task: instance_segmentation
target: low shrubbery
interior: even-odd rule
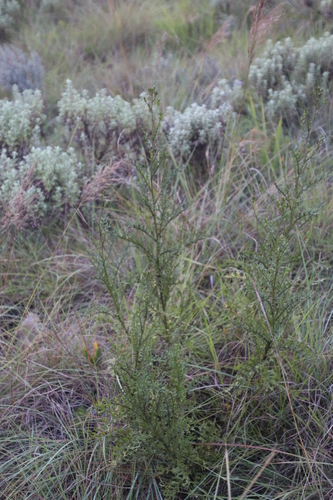
[[[49,213],[59,208],[61,213],[65,206],[74,206],[79,197],[81,187],[84,181],[80,175],[81,166],[73,149],[69,148],[67,152],[63,151],[58,147],[42,147],[42,127],[46,117],[42,114],[43,104],[40,92],[27,90],[20,94],[14,86],[12,101],[5,100],[1,101],[0,122],[0,141],[2,150],[0,158],[0,204],[2,208],[2,213],[7,225],[9,221],[21,228],[26,227],[28,222],[34,221],[34,225]]]
[[[59,111],[58,122],[63,128],[67,143],[74,143],[81,160],[86,167],[82,169],[72,150],[61,153],[59,147],[42,149],[42,129],[46,117],[42,114],[43,104],[40,91],[26,91],[19,93],[17,87],[13,87],[13,101],[6,99],[2,101],[2,138],[0,137],[2,149],[2,203],[8,203],[9,199],[17,193],[29,168],[33,170],[33,175],[26,177],[32,180],[32,193],[38,191],[43,199],[43,211],[40,197],[35,212],[44,215],[55,207],[74,205],[85,182],[85,175],[78,176],[79,171],[86,174],[96,171],[107,162],[119,160],[124,154],[133,161],[143,150],[143,136],[150,128],[149,116],[144,101],[144,95],[130,103],[117,96],[113,98],[102,91],[91,97],[84,90],[81,94],[74,89],[72,83],[68,80],[66,89],[58,103]],[[232,89],[225,81],[221,81],[218,87],[214,88],[207,106],[194,104],[181,113],[169,107],[163,123],[163,127],[171,153],[177,160],[194,163],[202,160],[209,149],[212,157],[218,157],[222,150],[228,122],[235,118],[233,102],[238,102],[243,88],[237,83]],[[70,196],[65,195],[64,186],[67,182]],[[15,180],[11,188],[9,179]],[[29,196],[30,200],[38,198]]]
[[[39,145],[41,138],[41,130],[45,117],[42,113],[43,107],[41,92],[27,90],[21,93],[14,86],[13,91],[13,100],[4,99],[0,101],[0,146],[2,151],[5,150],[10,156],[22,159],[24,155],[28,153],[33,145]]]
[[[87,160],[100,162],[114,157],[117,153],[117,147],[119,143],[133,142],[140,132],[140,129],[147,130],[148,118],[143,100],[134,100],[132,104],[125,101],[119,96],[113,97],[107,96],[105,91],[101,91],[91,98],[86,91],[79,93],[73,87],[72,83],[68,80],[66,88],[59,103],[59,120],[66,128],[76,143],[81,153]]]
[[[43,73],[44,73],[40,57],[36,52],[32,52],[29,57],[21,50],[10,45],[5,45],[0,48],[0,88],[9,93],[12,91],[13,86],[16,86],[20,92],[27,90],[41,89],[43,85]]]
[[[4,32],[7,27],[12,27],[15,21],[15,17],[20,11],[21,6],[18,0],[1,0],[0,7],[0,27]]]
[[[249,79],[254,98],[259,103],[262,98],[264,103],[267,119],[278,119],[282,117],[290,121],[300,116],[304,107],[310,103],[309,96],[316,86],[320,86],[327,91],[332,79],[332,59],[333,35],[326,33],[319,39],[312,38],[301,47],[295,47],[291,38],[275,44],[269,41],[264,55],[256,60],[250,70]]]
[[[0,202],[3,208],[3,217],[7,224],[12,224],[21,229],[26,229],[30,222],[34,226],[39,224],[41,219],[50,214],[55,215],[58,209],[58,215],[63,213],[66,206],[76,206],[80,193],[80,186],[79,175],[81,166],[72,148],[65,152],[58,147],[48,147],[44,149],[32,147],[30,153],[21,160],[7,156],[4,149],[0,158],[0,178],[1,182],[0,195]]]
[[[81,171],[87,175],[107,162],[117,161],[125,155],[133,161],[142,151],[142,134],[149,129],[149,118],[143,102],[144,95],[130,103],[118,96],[113,98],[104,91],[97,92],[92,98],[86,91],[78,92],[69,80],[58,104],[59,111],[58,122],[68,143],[74,143],[80,159],[86,166]],[[291,38],[273,45],[270,41],[262,58],[257,58],[250,69],[249,80],[249,90],[256,105],[264,104],[265,114],[268,120],[278,121],[281,117],[290,125],[310,103],[310,94],[319,84],[327,94],[332,75],[331,49],[333,45],[333,36],[326,33],[322,38],[309,40],[303,47],[295,48]],[[226,146],[228,124],[235,122],[236,115],[242,102],[243,90],[242,82],[236,80],[231,86],[222,79],[212,90],[205,103],[201,105],[194,103],[182,112],[168,107],[162,124],[172,156],[179,162],[188,162],[192,165],[205,162],[208,154],[211,162],[217,162]],[[30,152],[32,146],[41,147],[41,128],[45,119],[42,114],[43,104],[40,91],[18,93],[28,87],[39,87],[42,81],[42,69],[37,54],[30,63],[25,55],[8,48],[2,48],[2,56],[8,63],[10,54],[16,55],[11,60],[11,67],[5,65],[1,76],[4,88],[9,89],[10,82],[15,84],[12,101],[6,99],[1,101],[0,145],[3,151],[2,158],[7,155],[19,162]],[[84,185],[84,176],[76,180],[75,196],[60,198],[64,193],[59,177],[56,173],[53,177],[52,191],[57,192],[57,207],[67,204],[72,205],[78,198],[77,194]],[[69,178],[75,178],[80,167],[76,168],[73,151],[67,165]],[[54,171],[52,160],[48,168],[44,164],[40,171]],[[54,195],[47,195],[43,197],[51,205],[55,200]],[[8,172],[1,175],[3,179],[14,176]],[[51,158],[49,148],[43,158]],[[8,192],[1,202],[11,198]],[[20,182],[18,173],[16,185]],[[16,186],[10,192],[18,191]]]

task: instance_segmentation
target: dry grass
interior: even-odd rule
[[[273,25],[277,23],[282,18],[284,3],[279,4],[271,10],[267,12],[266,6],[267,0],[259,0],[255,6],[251,8],[249,12],[251,12],[253,17],[253,23],[250,31],[248,45],[248,55],[249,65],[251,65],[256,54],[256,50],[267,38],[267,36]]]
[[[0,226],[3,231],[6,232],[11,228],[15,228],[19,231],[23,231],[28,228],[38,227],[38,219],[35,213],[35,207],[40,200],[39,192],[34,192],[33,187],[32,180],[34,172],[34,165],[27,173],[26,179],[23,179],[19,190],[13,198],[9,201],[8,205],[4,207],[4,212],[2,217],[0,220]]]

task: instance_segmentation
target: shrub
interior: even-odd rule
[[[2,215],[20,227],[24,226],[23,219],[25,221],[44,217],[55,210],[63,211],[66,206],[74,205],[80,196],[80,184],[85,180],[78,178],[82,168],[72,147],[65,153],[59,146],[41,148],[41,128],[45,118],[42,113],[43,103],[40,91],[25,90],[21,94],[14,85],[12,102],[6,99],[0,101],[0,146],[1,150],[0,163],[0,205]]]
[[[282,116],[287,119],[296,118],[299,110],[309,103],[311,93],[318,85],[326,89],[333,75],[332,66],[333,35],[326,33],[319,39],[312,38],[301,47],[296,48],[290,38],[275,44],[269,41],[264,55],[256,60],[250,69],[249,82],[253,92],[253,98],[258,103],[262,97],[266,113],[269,119],[278,119]]]
[[[225,106],[227,107],[230,102],[234,108],[238,108],[241,104],[242,99],[243,95],[243,91],[242,82],[239,80],[234,80],[233,85],[228,84],[226,80],[222,78],[218,83],[216,87],[212,91],[211,96],[209,101],[209,105],[212,109],[216,109]]]
[[[26,89],[23,93],[19,93],[18,88],[13,86],[13,100],[11,101],[4,99],[0,101],[0,150],[6,150],[6,154],[14,157],[20,160],[30,151],[33,145],[38,146],[41,135],[41,127],[45,118],[42,113],[43,103],[40,90],[31,91]]]
[[[168,137],[169,146],[174,156],[186,160],[194,153],[193,159],[198,162],[203,160],[208,147],[213,157],[217,154],[226,132],[227,124],[235,106],[239,103],[242,90],[241,87],[241,82],[237,81],[234,87],[230,87],[225,80],[221,80],[216,88],[214,88],[207,104],[199,105],[194,103],[182,113],[177,111],[170,107],[167,108],[166,116],[163,123],[163,127]]]
[[[182,113],[169,107],[166,114],[166,118],[164,122],[164,128],[168,135],[169,144],[173,154],[184,159],[188,159],[191,154],[195,151],[197,159],[203,157],[209,145],[215,151],[223,137],[226,129],[228,118],[232,109],[230,104],[216,109],[208,109],[205,104],[201,106],[194,103]]]
[[[33,147],[30,153],[24,158],[24,162],[20,166],[20,172],[24,173],[32,167],[36,181],[42,190],[44,199],[47,200],[52,208],[62,208],[65,203],[71,205],[75,204],[78,199],[80,193],[79,184],[79,175],[81,168],[81,163],[79,163],[73,148],[69,148],[66,152],[62,151],[60,147],[47,147],[44,149]]]
[[[0,158],[0,207],[2,207],[6,223],[12,222],[19,227],[24,227],[28,221],[40,219],[56,209],[63,210],[66,205],[74,205],[78,199],[80,193],[79,180],[79,174],[81,165],[77,160],[74,150],[70,148],[67,152],[63,152],[59,147],[48,147],[44,149],[32,147],[31,152],[20,161],[14,154],[13,157],[8,156],[6,150],[2,150]]]
[[[21,8],[20,3],[16,0],[0,0],[0,30],[2,30],[12,26],[15,22],[15,16],[19,13]]]
[[[105,90],[100,91],[93,97],[89,97],[88,92],[84,90],[79,93],[68,79],[65,91],[59,103],[59,119],[74,139],[82,154],[87,159],[101,161],[107,157],[118,155],[117,146],[122,145],[128,154],[137,152],[142,150],[142,133],[149,129],[149,116],[145,107],[144,100],[144,92],[139,99],[135,99],[130,103],[117,96],[113,98],[107,95]],[[195,150],[195,160],[200,160],[209,146],[213,156],[217,153],[224,136],[229,118],[234,108],[240,103],[242,92],[241,82],[236,81],[233,87],[227,84],[226,80],[221,80],[216,88],[214,88],[207,104],[199,105],[194,103],[182,113],[168,106],[162,126],[168,138],[168,142],[173,156],[187,160]]]
[[[16,85],[19,91],[41,89],[43,84],[43,69],[40,57],[35,51],[30,54],[30,58],[21,50],[12,46],[6,45],[0,48],[0,86],[7,92],[11,91],[13,86]]]
[[[99,161],[111,154],[117,146],[117,141],[122,137],[122,143],[126,142],[133,138],[138,132],[139,128],[146,125],[148,117],[146,110],[142,107],[142,101],[138,100],[134,100],[132,105],[118,96],[114,98],[107,95],[105,90],[98,92],[94,97],[90,98],[87,91],[84,90],[80,93],[75,90],[70,80],[67,80],[66,89],[61,98],[58,104],[59,108],[59,119],[73,137],[84,157],[89,158],[93,158]]]

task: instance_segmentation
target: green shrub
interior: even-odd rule
[[[93,257],[98,277],[103,283],[112,300],[114,310],[106,312],[117,334],[113,344],[116,360],[112,370],[120,390],[113,400],[106,399],[96,407],[104,414],[105,427],[100,430],[114,443],[112,460],[115,467],[135,462],[139,472],[149,483],[150,475],[157,476],[164,498],[174,498],[179,491],[189,491],[192,485],[202,474],[202,465],[213,453],[194,445],[199,441],[212,437],[215,431],[208,421],[198,422],[198,415],[202,412],[193,396],[188,395],[190,387],[185,378],[184,356],[181,339],[187,333],[182,330],[186,311],[186,303],[179,290],[183,252],[199,237],[182,230],[175,240],[170,233],[171,225],[182,216],[185,207],[178,205],[172,192],[172,186],[178,174],[177,170],[169,171],[159,123],[155,124],[155,108],[158,103],[156,91],[149,88],[149,96],[146,100],[152,120],[151,142],[146,134],[148,157],[136,165],[136,180],[133,186],[133,206],[137,211],[137,223],[118,224],[105,216],[99,222],[100,234]],[[129,270],[132,250],[141,261],[143,266],[139,272]],[[130,309],[126,303],[126,290],[129,286],[134,291]],[[127,252],[122,248],[120,256],[116,250],[120,241],[129,245]]]
[[[240,284],[240,290],[235,301],[230,304],[230,318],[233,324],[247,335],[253,345],[248,362],[239,366],[239,373],[242,378],[241,386],[251,379],[251,387],[258,385],[261,390],[271,391],[278,379],[274,365],[278,367],[278,359],[290,354],[305,358],[309,354],[302,338],[295,338],[291,317],[310,292],[300,277],[300,271],[302,259],[302,251],[300,241],[308,241],[312,220],[318,213],[318,207],[305,208],[304,198],[308,192],[320,179],[314,170],[316,156],[321,147],[323,139],[319,140],[313,148],[309,144],[311,129],[316,111],[322,96],[322,90],[317,88],[312,94],[314,109],[314,116],[309,121],[306,111],[302,119],[303,143],[292,151],[292,174],[287,176],[286,165],[283,165],[283,175],[281,181],[275,183],[276,193],[268,196],[265,206],[254,212],[256,224],[255,249],[252,240],[247,249],[243,263],[237,263],[238,270],[233,276]]]
[[[43,103],[40,91],[25,90],[21,94],[14,85],[12,102],[6,99],[0,101],[0,146],[1,150],[0,163],[0,204],[1,212],[21,226],[25,226],[27,219],[41,219],[55,210],[63,211],[65,207],[73,206],[77,202],[84,179],[80,175],[82,167],[78,160],[72,147],[65,153],[59,146],[53,147],[42,147],[42,127],[45,117],[42,113]]]

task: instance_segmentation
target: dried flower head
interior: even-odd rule
[[[251,8],[249,12],[252,12],[253,19],[253,23],[252,27],[250,31],[248,45],[248,52],[249,64],[251,65],[255,56],[256,48],[261,45],[264,41],[268,32],[272,25],[278,21],[282,15],[282,11],[283,3],[279,4],[271,11],[267,13],[266,6],[267,0],[259,0],[257,4]]]

